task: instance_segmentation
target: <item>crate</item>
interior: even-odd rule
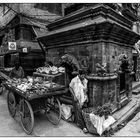
[[[88,107],[90,108],[85,108],[82,110],[82,114],[87,128],[89,132],[90,133],[94,134],[98,134],[96,129],[92,123],[90,119],[90,113],[93,112],[94,114],[95,109],[92,108],[94,107]]]

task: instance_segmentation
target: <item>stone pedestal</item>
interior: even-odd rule
[[[105,103],[109,103],[113,105],[112,108],[114,112],[118,107],[117,100],[118,95],[117,88],[117,78],[119,78],[115,75],[101,76],[95,76],[89,75],[91,76],[87,76],[88,82],[88,92],[89,102],[89,106],[97,108],[99,106],[101,106],[105,104]]]

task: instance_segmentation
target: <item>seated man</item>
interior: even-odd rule
[[[84,120],[82,114],[82,109],[85,102],[88,101],[87,94],[86,95],[87,91],[87,82],[88,82],[86,78],[85,80],[85,72],[81,70],[79,70],[79,74],[74,78],[72,80],[70,84],[69,83],[69,88],[72,94],[73,98],[73,104],[76,124],[85,132],[87,132]]]
[[[24,71],[22,67],[21,67],[19,62],[17,60],[15,63],[15,66],[10,73],[9,77],[12,78],[24,78]]]

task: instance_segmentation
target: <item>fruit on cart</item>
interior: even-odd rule
[[[5,71],[10,71],[14,68],[12,67],[10,68],[4,68]]]
[[[47,74],[49,73],[50,69],[49,67],[40,67],[36,69],[37,72]]]
[[[22,79],[23,82],[27,82],[28,80],[25,78]]]
[[[20,90],[22,94],[27,97],[31,98],[35,97],[39,95],[41,96],[46,94],[51,91],[49,90],[52,88],[53,88],[57,89],[55,88],[62,86],[53,82],[50,82],[50,80],[46,81],[47,80],[43,80],[45,79],[41,77],[30,77],[28,76],[27,78],[19,79],[21,78],[17,79],[15,78],[7,80],[6,84],[7,83],[10,86],[14,88],[15,87],[19,92]],[[55,68],[52,70],[56,70]],[[54,73],[57,71],[53,71]]]
[[[41,77],[38,77],[34,78],[34,83],[38,83],[42,84],[43,82],[43,78]]]
[[[59,72],[64,73],[65,72],[65,68],[63,67],[59,67],[58,70]]]
[[[33,83],[34,80],[33,77],[27,76],[27,78],[28,82]]]
[[[65,72],[65,68],[63,67],[61,67],[57,68],[56,66],[51,66],[53,67],[40,67],[35,70],[38,72],[44,74],[58,74],[59,72],[62,73],[60,72],[64,73]]]

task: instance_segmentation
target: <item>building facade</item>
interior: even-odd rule
[[[4,67],[13,67],[15,59],[20,58],[21,64],[25,70],[26,71],[31,71],[35,68],[43,65],[44,64],[45,54],[44,48],[40,46],[38,41],[36,40],[36,36],[38,36],[38,34],[42,34],[47,32],[46,27],[46,25],[58,18],[60,18],[62,14],[61,11],[61,4],[40,4],[36,3],[26,4],[22,3],[20,4],[1,4],[0,7],[0,24],[1,28],[0,33],[0,42],[1,66]],[[9,46],[9,42],[15,42],[16,44],[16,50],[14,47],[13,51]]]

